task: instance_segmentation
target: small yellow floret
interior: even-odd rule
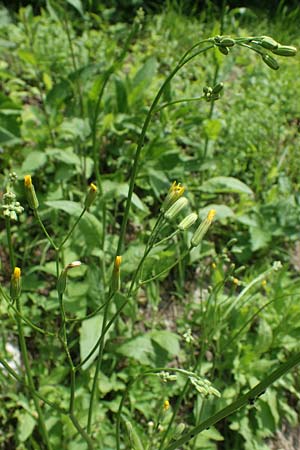
[[[98,191],[97,190],[97,187],[94,183],[90,183],[90,189],[94,192]]]
[[[181,186],[181,183],[176,183],[178,182],[174,181],[171,186],[169,190],[170,193],[173,192],[180,196],[182,196],[184,192],[185,188],[186,187]]]
[[[121,264],[122,258],[121,256],[116,256],[114,266],[116,270],[119,270]]]
[[[216,269],[216,267],[217,267],[215,263],[213,262],[211,266],[212,266],[212,269]]]
[[[19,267],[15,267],[14,269],[13,276],[14,280],[19,280],[21,276],[21,269]]]
[[[166,411],[170,408],[170,404],[168,400],[165,400],[163,406],[163,410]]]
[[[210,222],[212,222],[212,221],[214,218],[216,214],[216,210],[214,209],[212,209],[208,212],[207,219]]]
[[[239,285],[239,280],[237,278],[233,278],[233,282],[236,286]]]
[[[25,187],[30,188],[28,187],[32,186],[32,180],[31,175],[25,175],[24,180]]]
[[[261,284],[263,288],[264,287],[267,285],[267,281],[265,280],[266,279],[262,280]]]

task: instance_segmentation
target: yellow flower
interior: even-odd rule
[[[165,400],[163,405],[163,409],[165,412],[170,408],[170,404],[168,400]]]
[[[25,175],[24,180],[25,187],[30,188],[28,187],[32,186],[32,180],[31,175]]]
[[[211,223],[214,218],[216,214],[216,210],[215,209],[211,209],[208,213],[207,218],[207,220]]]
[[[233,280],[232,280],[235,285],[238,286],[239,284],[239,280],[237,278],[233,278]]]
[[[166,211],[182,196],[185,190],[185,189],[181,184],[174,181],[170,187],[167,195],[162,205],[162,211]]]

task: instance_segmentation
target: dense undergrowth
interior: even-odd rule
[[[200,40],[221,34],[239,37],[268,35],[285,44],[299,46],[298,20],[299,10],[288,11],[282,8],[270,23],[246,8],[224,10],[223,20],[204,12],[199,20],[180,15],[171,9],[156,16],[143,17],[141,11],[133,23],[110,23],[114,10],[105,9],[98,15],[81,10],[79,1],[69,1],[62,5],[51,2],[36,16],[29,5],[14,15],[4,8],[0,9],[0,83],[0,135],[1,187],[4,207],[7,201],[6,193],[14,192],[13,207],[1,222],[1,359],[11,366],[1,366],[0,445],[3,450],[53,448],[84,450],[96,443],[96,449],[167,449],[172,441],[234,401],[266,377],[299,348],[300,327],[299,278],[300,263],[299,130],[299,58],[278,58],[280,69],[273,72],[258,55],[236,45],[226,56],[216,47],[185,64],[167,86],[145,135],[123,245],[119,245],[135,150],[149,106],[163,82],[186,50]],[[268,450],[268,442],[284,424],[297,427],[299,410],[299,374],[293,369],[268,388],[265,393],[178,448],[199,449]],[[164,222],[161,207],[174,179],[185,187],[185,213]],[[176,226],[186,215],[195,211],[203,222],[212,209],[217,214],[201,244],[190,247],[196,227],[181,232]],[[28,206],[23,179],[31,174],[39,204],[38,211]],[[15,265],[22,269],[22,294],[7,291]],[[23,359],[18,352],[21,326],[27,346],[32,385]],[[203,87],[224,84],[219,99],[211,103],[203,93]],[[89,185],[93,201],[78,223]],[[115,321],[100,345],[99,339],[103,325],[115,316]],[[80,259],[81,266],[64,272],[63,267]],[[70,381],[70,358],[76,370],[76,383]],[[97,341],[103,351],[87,357]],[[56,281],[67,274],[66,291]],[[60,244],[76,222],[76,226],[64,244]],[[41,227],[41,222],[47,227],[48,239]],[[123,261],[115,258],[118,247]],[[70,382],[74,402],[70,406]],[[140,260],[147,253],[143,266],[139,267]],[[95,183],[98,195],[92,196]],[[117,274],[121,270],[120,288]]]

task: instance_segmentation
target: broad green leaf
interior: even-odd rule
[[[80,159],[74,152],[72,148],[67,148],[63,150],[61,149],[47,149],[45,153],[55,160],[62,162],[66,164],[72,164],[80,167],[81,164]]]
[[[82,361],[87,357],[89,353],[93,348],[100,336],[102,327],[103,317],[101,314],[99,314],[91,318],[83,321],[80,331],[80,357]],[[93,355],[82,367],[85,370],[90,366],[97,356],[97,350]]]
[[[22,165],[21,170],[22,174],[31,173],[35,172],[38,169],[42,168],[47,162],[47,157],[45,153],[46,152],[36,151],[31,151],[27,156],[24,161]]]
[[[82,17],[84,17],[84,13],[82,4],[81,0],[66,0],[67,4],[68,3],[76,9]]]
[[[147,365],[151,364],[155,354],[153,346],[151,342],[151,338],[149,334],[144,334],[146,335],[136,337],[128,341],[117,348],[117,352],[127,357],[132,358],[142,364]]]
[[[32,433],[33,430],[36,424],[36,421],[31,414],[30,414],[26,411],[21,411],[18,417],[18,437],[20,441],[21,442],[25,442],[29,437]]]
[[[232,177],[228,177],[218,176],[220,177],[215,177],[208,180],[201,185],[200,188],[201,191],[215,193],[224,193],[229,192],[243,194],[253,195],[253,191],[244,183],[237,179]]]
[[[57,200],[55,201],[46,201],[45,204],[50,207],[54,209],[60,210],[66,212],[66,213],[71,215],[78,216],[81,214],[83,208],[80,204],[72,201],[62,200]]]
[[[170,356],[175,356],[179,355],[180,347],[179,343],[180,339],[178,335],[172,332],[165,330],[158,330],[150,333],[151,339],[161,346],[164,349],[168,352]]]
[[[25,50],[20,49],[19,51],[18,49],[18,54],[20,58],[20,59],[29,64],[35,66],[37,65],[36,57],[35,56],[32,52]]]
[[[221,120],[217,119],[208,119],[203,122],[203,126],[206,137],[211,140],[216,140],[218,137],[222,128],[222,124]]]
[[[234,217],[234,213],[231,208],[225,205],[221,204],[220,205],[216,204],[211,204],[203,208],[199,211],[199,215],[201,219],[203,219],[207,216],[208,212],[212,209],[216,210],[216,214],[215,218],[216,220],[220,220],[225,219],[229,217]]]

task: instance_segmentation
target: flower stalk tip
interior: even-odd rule
[[[87,194],[86,197],[84,205],[86,209],[88,209],[94,201],[97,195],[97,191],[98,191],[97,187],[94,183],[90,183],[89,189]]]
[[[31,209],[35,210],[38,209],[39,205],[34,186],[32,182],[32,180],[31,175],[25,175],[24,180],[24,182],[28,203]]]
[[[21,270],[19,267],[15,267],[11,277],[10,292],[10,293],[11,298],[13,301],[20,297],[21,291]]]

